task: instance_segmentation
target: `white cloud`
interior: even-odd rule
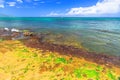
[[[108,14],[115,14],[120,12],[120,0],[104,0],[100,1],[100,0],[96,3],[97,4],[89,7],[86,7],[72,8],[68,11],[67,15],[92,15],[90,14],[95,15]]]
[[[56,16],[60,15],[60,14],[53,12],[50,13],[46,16]]]
[[[56,11],[58,12],[51,11],[53,12],[51,12],[48,14],[43,16],[55,17],[58,17],[67,16],[69,16],[65,14],[67,13],[63,13]]]
[[[0,8],[4,8],[4,0],[0,0]]]
[[[10,6],[15,6],[16,4],[16,2],[8,2],[6,3]]]
[[[0,8],[4,8],[4,5],[2,4],[0,4]]]
[[[23,1],[21,0],[16,0],[18,1],[16,2],[23,3]]]

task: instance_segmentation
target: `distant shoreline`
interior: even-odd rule
[[[1,16],[0,18],[120,18],[120,17],[103,17],[105,16],[101,17],[93,17],[89,16],[91,17],[79,16],[51,16],[53,17],[49,16],[40,16],[36,17],[38,16],[34,17],[28,16],[29,17],[24,16],[26,17],[14,16],[7,16],[3,17]]]

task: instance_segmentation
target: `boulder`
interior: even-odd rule
[[[35,34],[32,32],[24,32],[24,34],[23,32],[24,36],[33,36]]]

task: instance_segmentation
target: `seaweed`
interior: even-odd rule
[[[37,53],[33,53],[33,57],[38,57],[38,54]]]
[[[104,69],[102,67],[98,65],[96,68],[97,71],[102,71]]]
[[[74,74],[75,74],[77,78],[83,78],[81,77],[91,78],[97,80],[99,80],[99,73],[95,70],[90,70],[84,69],[78,68],[80,69],[76,69],[74,70]]]
[[[0,38],[0,42],[4,41],[4,39]]]
[[[73,60],[73,58],[70,58],[68,61],[68,63],[71,63]]]
[[[53,53],[49,55],[51,56],[49,57],[53,58],[56,56],[52,54],[55,54]]]
[[[67,64],[68,63],[66,59],[64,58],[58,58],[54,61],[57,63],[62,63]]]
[[[82,78],[81,72],[82,73],[80,69],[76,69],[75,68],[74,73],[77,78]]]
[[[83,70],[83,74],[86,74],[88,78],[99,78],[99,73],[95,70]]]
[[[20,51],[25,52],[30,52],[26,49],[23,49]]]
[[[29,71],[29,66],[32,64],[29,63],[24,69],[24,73],[27,73],[28,69]]]
[[[120,80],[120,76],[119,75],[118,80]]]
[[[116,80],[115,77],[111,72],[112,71],[108,71],[107,76],[112,80]]]

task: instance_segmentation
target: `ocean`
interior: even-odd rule
[[[35,32],[40,33],[45,33],[49,34],[44,39],[44,41],[47,41],[52,43],[57,44],[71,45],[79,48],[83,47],[87,50],[91,52],[95,52],[101,54],[115,55],[120,56],[120,18],[105,18],[87,17],[1,17],[0,20],[0,28],[4,28],[6,27],[10,28],[25,29],[29,29]]]

